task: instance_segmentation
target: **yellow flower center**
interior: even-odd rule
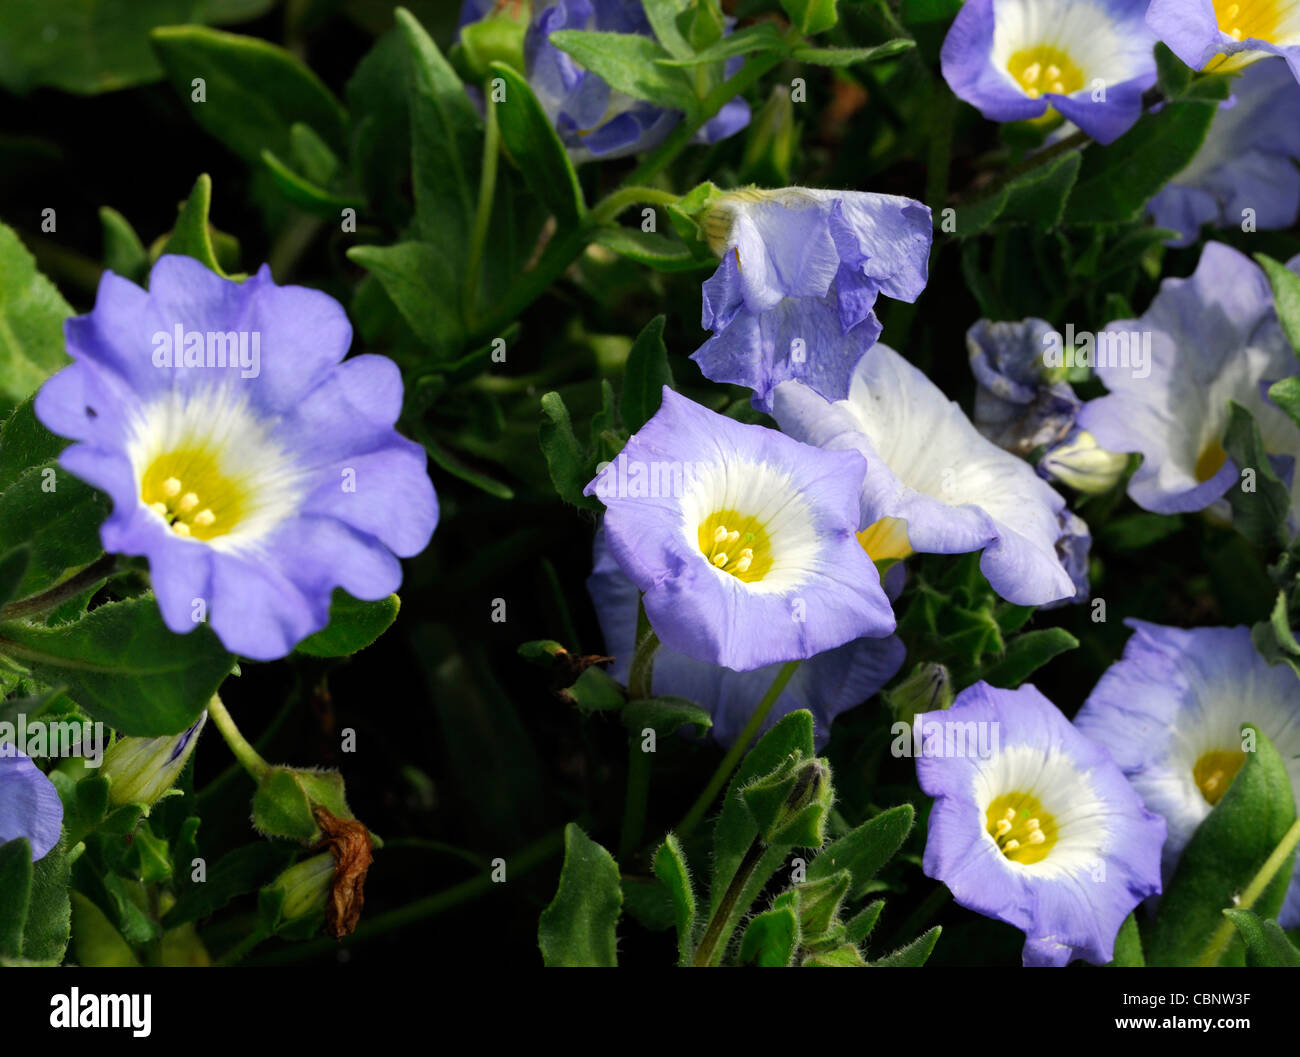
[[[1008,60],[1008,70],[1030,98],[1039,98],[1043,93],[1070,94],[1082,88],[1084,83],[1083,73],[1064,51],[1049,45],[1040,45],[1018,51]]]
[[[773,562],[769,537],[762,523],[754,517],[744,515],[733,509],[716,511],[698,526],[698,540],[700,549],[712,565],[735,576],[745,582],[754,582],[762,579],[772,567]]]
[[[905,520],[891,517],[883,517],[856,534],[858,540],[870,558],[876,562],[905,559],[913,553],[907,533],[907,524]]]
[[[223,473],[216,460],[201,449],[190,448],[177,450],[158,456],[144,473],[141,484],[141,495],[143,502],[162,517],[179,536],[206,540],[226,534],[236,526],[247,511],[245,490]]]
[[[986,810],[986,829],[1005,857],[1023,865],[1032,865],[1046,858],[1059,838],[1058,828],[1054,818],[1031,793],[1011,792],[995,798]]]
[[[1249,38],[1271,41],[1281,23],[1276,0],[1213,0],[1216,19],[1220,30],[1238,41]]]
[[[1198,788],[1209,805],[1217,804],[1244,763],[1245,755],[1243,751],[1236,749],[1228,750],[1212,750],[1202,755],[1196,762],[1193,769],[1193,776]]]
[[[1198,482],[1204,482],[1213,478],[1227,461],[1227,454],[1220,442],[1214,441],[1207,445],[1200,454],[1195,465],[1195,474]]]

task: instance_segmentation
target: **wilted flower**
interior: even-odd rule
[[[1300,366],[1276,318],[1271,290],[1261,268],[1236,249],[1209,242],[1192,277],[1165,280],[1149,308],[1139,319],[1112,322],[1098,338],[1099,345],[1108,334],[1151,334],[1151,361],[1142,375],[1117,362],[1098,362],[1096,371],[1111,392],[1084,405],[1077,421],[1105,448],[1115,452],[1141,452],[1144,460],[1129,482],[1128,493],[1141,507],[1159,513],[1200,511],[1210,506],[1239,480],[1239,468],[1227,457],[1223,444],[1232,399],[1253,414],[1269,456],[1300,456],[1300,429],[1262,392],[1260,384],[1298,373]]]
[[[115,508],[100,530],[107,552],[148,557],[155,595],[168,628],[183,634],[207,619],[228,650],[255,659],[277,659],[328,622],[331,593],[338,586],[361,600],[377,600],[396,590],[402,578],[398,558],[416,554],[428,543],[439,512],[422,449],[393,430],[403,399],[397,365],[381,356],[362,355],[340,363],[351,342],[351,329],[341,305],[320,291],[273,283],[268,267],[242,283],[223,279],[189,257],[165,256],[153,268],[148,292],[110,272],[102,277],[94,311],[66,322],[68,351],[75,362],[49,379],[35,398],[36,415],[51,431],[77,441],[60,456],[64,467],[110,495]]]
[[[1295,77],[1300,81],[1300,5],[1294,0],[1152,0],[1145,18],[1152,31],[1185,63],[1195,69],[1219,72],[1236,69],[1269,55],[1283,56]]]
[[[116,804],[131,803],[152,806],[172,787],[197,745],[199,735],[208,718],[205,710],[192,726],[180,734],[164,737],[123,737],[114,742],[104,757],[102,774],[110,779],[109,798]]]
[[[1300,212],[1300,120],[1300,87],[1282,59],[1269,59],[1249,66],[1234,83],[1232,97],[1221,104],[1202,145],[1190,163],[1150,200],[1147,207],[1156,225],[1181,233],[1169,244],[1183,246],[1194,242],[1203,224],[1240,228],[1249,217],[1253,225],[1249,230],[1285,229],[1293,224]]]
[[[816,746],[824,746],[836,715],[869,699],[897,673],[906,653],[900,639],[892,636],[858,639],[820,653],[799,666],[773,705],[763,729],[768,729],[789,712],[804,708],[813,714]],[[652,683],[652,694],[684,697],[712,714],[711,734],[724,745],[732,745],[780,671],[779,663],[743,673],[700,661],[667,646],[661,646],[655,655]],[[592,573],[587,582],[607,648],[615,659],[609,671],[614,678],[626,683],[635,646],[638,591],[611,556],[602,531],[596,537]]]
[[[0,745],[0,844],[25,837],[31,846],[33,860],[39,860],[51,851],[59,841],[63,816],[63,804],[53,784],[26,755],[21,754],[11,745]]]
[[[946,883],[959,905],[1008,923],[1025,932],[1024,965],[1063,965],[1076,958],[1102,965],[1112,960],[1114,940],[1125,918],[1143,899],[1160,891],[1160,849],[1166,832],[1163,820],[1145,810],[1139,797],[1104,748],[1087,739],[1030,683],[1009,691],[980,682],[960,693],[951,709],[918,717],[932,730],[941,726],[943,751],[917,758],[917,777],[923,791],[936,799],[930,817],[923,866],[926,875]],[[947,751],[946,746],[968,747],[971,724],[989,725],[996,734],[984,754]]]
[[[919,202],[898,196],[792,187],[769,191],[751,189],[726,193],[712,200],[702,222],[710,243],[722,263],[703,285],[702,327],[714,333],[692,356],[708,379],[744,385],[754,391],[753,406],[770,411],[772,387],[788,379],[799,379],[830,400],[844,398],[850,375],[861,354],[873,345],[882,329],[872,309],[878,294],[913,302],[925,287],[932,234],[931,210]]]
[[[831,403],[800,382],[785,382],[774,391],[774,414],[784,433],[822,448],[860,451],[868,463],[861,494],[862,543],[873,557],[901,557],[911,552],[953,554],[983,551],[980,568],[1001,597],[1021,605],[1037,605],[1075,595],[1076,587],[1057,553],[1065,502],[1025,461],[1001,449],[980,435],[955,402],[950,401],[925,375],[888,346],[876,345],[858,361],[846,399]]]
[[[649,150],[660,144],[683,119],[683,113],[639,100],[615,89],[550,42],[550,34],[562,30],[580,30],[654,36],[639,0],[558,0],[549,4],[534,0],[532,19],[524,39],[524,60],[526,77],[574,162],[615,158]],[[727,103],[693,138],[696,143],[714,143],[746,127],[751,117],[748,103],[738,97]],[[488,16],[495,6],[483,0],[465,0],[461,10],[460,27]],[[744,60],[740,56],[728,61],[728,74],[736,72]]]
[[[1147,0],[969,0],[961,7],[940,52],[943,75],[954,93],[980,110],[989,119],[1002,122],[1035,119],[1047,113],[1050,106],[1100,143],[1109,143],[1129,129],[1142,113],[1142,94],[1156,82],[1152,34],[1144,22]]]
[[[642,592],[646,616],[664,644],[697,660],[742,671],[812,656],[859,638],[886,635],[894,630],[894,616],[874,565],[857,542],[858,498],[865,466],[857,453],[820,451],[761,426],[742,424],[710,411],[665,387],[661,409],[629,440],[618,461],[603,469],[585,490],[606,504],[605,535],[615,562]],[[626,480],[649,481],[650,487],[627,487],[620,466],[631,466],[647,475],[627,475]]]
[[[1169,830],[1163,857],[1163,873],[1168,880],[1193,833],[1222,797],[1245,760],[1243,725],[1250,723],[1271,740],[1285,764],[1300,808],[1300,681],[1287,665],[1270,666],[1253,646],[1249,627],[1208,627],[1182,629],[1128,619],[1133,632],[1121,659],[1107,670],[1077,716],[1076,725],[1083,734],[1108,749],[1150,810],[1165,818]],[[1284,928],[1300,927],[1300,868],[1294,873],[1279,920]]]

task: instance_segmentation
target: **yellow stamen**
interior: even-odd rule
[[[1059,832],[1054,817],[1043,809],[1043,805],[1033,793],[1013,792],[995,798],[986,810],[986,830],[1005,857],[1022,865],[1032,865],[1046,858],[1058,840]]]
[[[1193,777],[1204,799],[1211,805],[1217,804],[1230,785],[1245,761],[1245,754],[1239,749],[1234,748],[1226,750],[1213,750],[1202,755],[1196,762],[1193,768]]]
[[[697,534],[700,549],[710,563],[746,582],[752,582],[762,579],[772,567],[773,560],[768,535],[762,523],[754,517],[745,515],[733,509],[715,511],[699,525]]]
[[[141,482],[141,498],[145,504],[162,518],[181,537],[207,540],[230,532],[249,511],[248,494],[241,482],[227,474],[213,456],[198,447],[176,450],[157,457],[144,472]]]
[[[1009,58],[1007,67],[1008,71],[1030,98],[1037,98],[1045,91],[1060,94],[1070,94],[1084,87],[1084,74],[1064,50],[1048,45],[1039,45],[1018,51]]]

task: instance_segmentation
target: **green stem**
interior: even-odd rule
[[[1249,910],[1273,880],[1283,864],[1300,843],[1300,816],[1292,824],[1280,842],[1242,893],[1234,908]],[[1231,920],[1225,917],[1216,928],[1207,947],[1196,964],[1201,967],[1216,966],[1226,950],[1236,930]]]
[[[644,186],[624,186],[612,192],[595,207],[590,214],[592,222],[597,225],[610,223],[617,215],[630,206],[641,203],[647,203],[655,205],[668,205],[678,202],[681,196],[673,192]]]
[[[496,104],[490,93],[485,93],[486,122],[479,192],[466,268],[463,301],[463,315],[468,327],[473,328],[481,279],[481,269],[494,202],[498,162],[500,154],[500,135]]]
[[[646,700],[652,696],[653,665],[661,642],[648,621],[643,604],[638,604],[638,611],[636,637],[637,645],[629,667],[628,688],[629,700]]]
[[[930,144],[927,158],[926,201],[932,210],[937,211],[943,208],[947,198],[953,122],[956,111],[956,98],[945,86],[932,94],[932,115],[930,123]]]
[[[208,712],[216,727],[236,758],[254,780],[260,781],[271,769],[271,765],[264,760],[242,734],[222,702],[218,694],[214,694],[208,704]]]
[[[619,847],[619,860],[625,862],[634,854],[641,842],[646,817],[652,768],[649,754],[642,750],[640,735],[632,730],[629,734],[629,758],[625,807]],[[652,696],[653,672],[654,661],[660,645],[659,639],[650,625],[643,606],[639,602],[636,635],[637,645],[629,668],[628,695],[630,700],[645,700]]]
[[[115,569],[117,560],[115,555],[105,555],[98,560],[44,593],[0,607],[0,621],[26,619],[43,614],[80,594],[88,588],[112,575]]]
[[[693,805],[675,831],[680,840],[685,840],[701,821],[716,797],[729,779],[753,740],[762,728],[775,702],[788,683],[801,662],[797,660],[785,663],[742,731],[728,751],[703,792]]]
[[[720,941],[724,939],[723,934],[740,898],[762,858],[765,850],[761,837],[756,835],[735,873],[707,927],[693,958],[693,966],[706,967],[713,965]]]

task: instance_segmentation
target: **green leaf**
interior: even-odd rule
[[[311,127],[336,151],[344,150],[346,113],[324,84],[290,52],[262,40],[190,25],[155,28],[149,36],[169,77],[195,122],[253,166],[259,164],[264,149],[282,158],[292,157],[291,126],[300,121]],[[203,79],[203,101],[196,100],[195,78]]]
[[[876,967],[920,967],[924,965],[937,943],[942,931],[941,926],[935,926],[910,943],[896,951],[870,963]]]
[[[363,206],[361,199],[333,193],[296,172],[268,149],[261,152],[261,161],[276,187],[289,202],[305,211],[324,218],[335,219],[340,217],[342,209],[351,208],[359,211]]]
[[[1042,230],[1050,229],[1060,223],[1082,165],[1080,152],[1071,151],[1052,161],[1033,169],[996,190],[972,202],[958,206],[956,214],[956,234],[963,238],[979,234],[995,222],[1006,224],[1030,224]]]
[[[142,282],[149,268],[149,256],[137,233],[123,215],[106,206],[100,208],[99,213],[102,228],[104,251],[104,264],[106,269],[133,281]]]
[[[1175,99],[1183,95],[1193,79],[1193,71],[1185,64],[1162,42],[1158,42],[1155,47],[1155,55],[1157,70],[1157,86],[1166,99]]]
[[[712,725],[712,719],[709,713],[692,702],[682,698],[669,696],[662,696],[629,702],[623,711],[622,718],[626,728],[636,736],[646,729],[653,729],[657,736],[665,736],[686,725],[694,725],[696,735],[703,735]]]
[[[1256,254],[1255,258],[1264,269],[1273,292],[1276,310],[1284,331],[1294,351],[1300,356],[1300,276],[1276,260],[1263,254]]]
[[[645,326],[633,344],[626,361],[621,405],[621,413],[624,425],[631,432],[636,432],[657,412],[662,401],[663,387],[674,385],[663,336],[665,317],[659,314]]]
[[[0,222],[0,409],[6,409],[31,395],[48,376],[69,362],[64,346],[63,323],[73,312],[52,283],[37,271],[34,259],[11,229]]]
[[[136,967],[140,964],[127,941],[99,907],[79,891],[70,891],[71,907],[71,933],[73,953],[77,964],[86,967]]]
[[[782,50],[786,47],[784,36],[772,22],[762,22],[744,28],[726,36],[716,43],[693,54],[677,55],[656,60],[660,66],[687,67],[721,61],[735,56],[758,52]]]
[[[1052,627],[1021,634],[1011,640],[1004,655],[983,673],[983,679],[995,687],[1016,688],[1036,670],[1058,655],[1078,647],[1080,641],[1063,628]]]
[[[64,839],[33,865],[29,901],[23,933],[22,958],[29,963],[57,966],[62,960],[69,941],[71,923],[69,897],[70,865]],[[4,885],[0,882],[0,891],[4,891]]]
[[[821,48],[803,47],[795,49],[792,57],[797,60],[816,65],[839,68],[884,60],[916,48],[916,41],[905,38],[898,38],[872,47],[850,48]]]
[[[1231,908],[1224,910],[1224,914],[1232,921],[1247,948],[1249,962],[1253,965],[1265,967],[1300,967],[1300,951],[1288,938],[1286,934],[1275,921],[1263,919],[1250,910]]]
[[[689,966],[693,953],[693,934],[696,912],[696,899],[685,855],[676,836],[670,832],[655,854],[653,862],[654,873],[661,882],[671,898],[675,912],[675,922],[678,938],[679,966]]]
[[[347,252],[348,258],[366,268],[377,280],[417,337],[432,347],[440,359],[460,348],[464,338],[464,328],[455,298],[462,278],[455,270],[457,262],[447,256],[433,242],[407,241],[385,246],[367,245],[352,247]]]
[[[880,899],[872,902],[847,922],[845,938],[849,943],[858,944],[864,942],[870,935],[884,907],[884,900]]]
[[[255,828],[266,836],[286,838],[310,845],[321,839],[321,831],[314,814],[314,807],[321,806],[337,817],[350,818],[353,814],[347,806],[343,779],[337,772],[300,770],[277,766],[261,777],[252,801],[252,821]]]
[[[626,699],[623,689],[615,680],[602,669],[592,666],[583,670],[574,683],[566,690],[562,691],[563,697],[584,712],[607,711],[620,709],[625,705]]]
[[[0,558],[0,608],[13,599],[26,572],[30,559],[30,549],[25,543],[14,548]]]
[[[508,485],[468,465],[457,454],[444,446],[426,430],[417,427],[416,432],[419,439],[432,460],[442,469],[471,485],[496,498],[508,501],[514,498],[514,490]]]
[[[911,804],[902,804],[883,811],[824,848],[813,860],[806,871],[808,880],[813,881],[828,877],[840,869],[848,868],[852,876],[852,897],[859,896],[869,881],[896,853],[905,841],[912,827],[915,813]]]
[[[699,111],[699,100],[688,77],[679,69],[658,65],[656,60],[672,58],[667,51],[649,37],[633,34],[572,30],[559,30],[550,34],[549,41],[613,87],[635,98],[686,112],[691,117]]]
[[[695,52],[682,33],[677,22],[679,16],[687,10],[688,0],[643,0],[643,7],[647,18],[656,36],[665,49],[676,58],[688,58]]]
[[[175,225],[160,255],[173,254],[189,256],[199,261],[220,276],[227,277],[216,257],[209,221],[211,194],[211,179],[206,173],[199,176],[188,198],[181,208]]]
[[[1222,919],[1222,911],[1235,905],[1236,897],[1248,885],[1283,838],[1297,814],[1285,763],[1265,735],[1247,726],[1255,738],[1255,749],[1245,753],[1245,762],[1218,803],[1198,827],[1181,855],[1176,871],[1164,891],[1146,953],[1150,965],[1177,966],[1194,964]],[[1276,916],[1291,880],[1291,861],[1286,861],[1252,908],[1264,917]],[[1242,965],[1244,960],[1243,944],[1235,938],[1219,964]],[[1243,722],[1249,719],[1249,710],[1243,707]]]
[[[1287,522],[1290,506],[1290,492],[1272,469],[1258,427],[1249,411],[1235,401],[1229,400],[1229,422],[1224,435],[1223,446],[1228,456],[1238,469],[1238,479],[1228,490],[1226,497],[1233,510],[1233,524],[1250,542],[1265,546],[1288,540]],[[1253,491],[1245,488],[1252,480],[1241,475],[1247,470],[1252,471]]]
[[[1300,376],[1289,376],[1271,385],[1268,391],[1269,398],[1289,416],[1296,425],[1300,427]]]
[[[400,609],[400,600],[395,593],[376,601],[363,601],[356,599],[341,588],[336,588],[332,594],[329,623],[325,628],[301,641],[295,649],[300,653],[323,658],[348,656],[366,648],[379,638],[394,622]]]
[[[491,67],[494,74],[505,82],[504,101],[495,104],[503,144],[529,187],[555,215],[562,225],[573,225],[586,213],[586,207],[576,171],[548,116],[525,79],[509,66],[496,61]]]
[[[49,627],[12,622],[0,626],[0,651],[28,666],[36,677],[48,683],[65,685],[68,693],[85,711],[125,735],[158,736],[176,734],[192,725],[233,666],[233,660],[206,625],[182,636],[168,630],[151,594],[100,606],[76,622]]]
[[[442,296],[455,305],[461,281],[461,266],[467,257],[478,186],[483,125],[461,81],[429,35],[409,12],[399,7],[394,17],[407,46],[412,176],[418,228],[423,239],[435,243],[445,259],[436,273],[446,292]]]
[[[716,268],[716,259],[698,257],[684,244],[654,233],[618,225],[608,225],[598,229],[594,241],[607,249],[634,262],[661,272],[679,272]]]
[[[1279,591],[1268,619],[1257,623],[1252,628],[1252,642],[1269,664],[1287,663],[1300,677],[1300,644],[1291,625],[1287,591]]]
[[[24,836],[0,845],[0,959],[15,959],[22,956],[23,932],[27,918],[32,884],[32,847]]]
[[[822,32],[835,26],[838,20],[837,0],[781,0],[781,6],[789,16],[791,21],[802,33],[810,35]]]
[[[1112,960],[1108,965],[1116,967],[1143,967],[1145,963],[1140,935],[1135,917],[1131,912],[1121,926],[1115,940]]]
[[[180,871],[180,876],[188,883],[181,886],[178,900],[163,919],[163,925],[169,929],[208,917],[235,898],[255,891],[278,876],[297,855],[295,846],[287,843],[259,840],[229,852],[213,863],[201,883],[191,882],[189,870]]]
[[[1065,212],[1065,222],[1077,224],[1108,224],[1138,219],[1151,196],[1190,162],[1200,147],[1217,109],[1217,103],[1210,101],[1179,101],[1143,115],[1131,130],[1109,145],[1094,145],[1086,151],[1078,179]]]
[[[538,935],[539,945],[546,965],[564,967],[613,967],[617,965],[617,942],[615,929],[621,911],[622,899],[618,867],[610,853],[588,837],[576,824],[570,823],[565,830],[565,858],[556,895],[541,915]]]
[[[740,964],[758,967],[785,967],[791,965],[800,942],[800,930],[798,916],[793,908],[787,905],[766,911],[755,916],[750,922],[742,938],[739,957]]]
[[[540,445],[546,460],[551,480],[559,496],[567,503],[582,508],[599,510],[603,506],[595,497],[583,495],[583,491],[591,479],[587,457],[574,432],[569,412],[558,392],[549,392],[541,398],[542,421],[539,430]]]

